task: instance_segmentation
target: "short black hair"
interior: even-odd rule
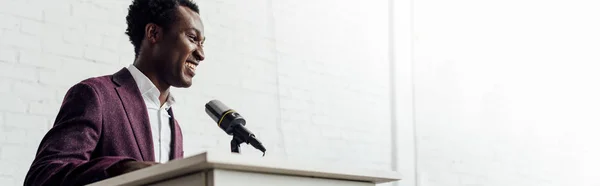
[[[145,35],[145,26],[150,23],[154,23],[167,30],[168,30],[172,23],[177,22],[177,17],[174,13],[178,6],[185,6],[198,13],[199,13],[198,7],[192,0],[133,0],[132,4],[129,7],[127,17],[126,15],[127,28],[125,33],[129,36],[129,39],[134,46],[135,56],[137,58],[140,48],[141,43]]]

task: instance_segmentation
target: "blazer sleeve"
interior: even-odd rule
[[[101,101],[96,91],[88,84],[82,82],[75,85],[68,90],[55,121],[54,125],[43,138],[38,148],[36,156],[24,180],[24,185],[33,185],[37,186],[52,185],[82,185],[94,182],[108,178],[106,171],[107,168],[123,160],[134,160],[130,157],[112,156],[107,156],[91,159],[91,156],[99,141],[102,131],[102,106]]]

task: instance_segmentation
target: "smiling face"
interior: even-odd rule
[[[199,14],[184,6],[179,6],[176,10],[177,21],[173,23],[168,29],[161,29],[161,37],[157,37],[154,47],[152,47],[152,59],[155,63],[154,68],[161,83],[176,87],[190,87],[192,84],[192,79],[195,75],[195,71],[199,63],[204,60],[203,41],[204,43],[204,28],[201,20]],[[152,33],[152,30],[148,31]]]

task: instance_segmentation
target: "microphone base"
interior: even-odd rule
[[[250,140],[250,142],[247,142],[240,138],[234,135],[230,143],[231,151],[233,153],[241,153],[240,151],[240,147],[242,143],[250,143],[251,145],[262,152],[263,152],[263,157],[266,153],[265,152],[266,150],[264,146],[256,139],[252,136],[252,137]]]
[[[234,153],[240,153],[240,146],[243,142],[243,140],[241,140],[238,138],[234,136],[232,140],[231,141],[230,146],[231,144],[231,152]]]

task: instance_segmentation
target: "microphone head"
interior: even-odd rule
[[[231,109],[218,100],[212,100],[205,105],[205,110],[208,115],[217,123],[219,127],[225,131],[226,133],[231,135],[232,127],[235,127],[237,125],[245,125],[245,119],[238,113],[235,110]]]
[[[208,115],[216,122],[220,122],[219,121],[224,113],[228,111],[229,110],[231,110],[221,102],[218,100],[210,100],[205,106],[205,110]]]

